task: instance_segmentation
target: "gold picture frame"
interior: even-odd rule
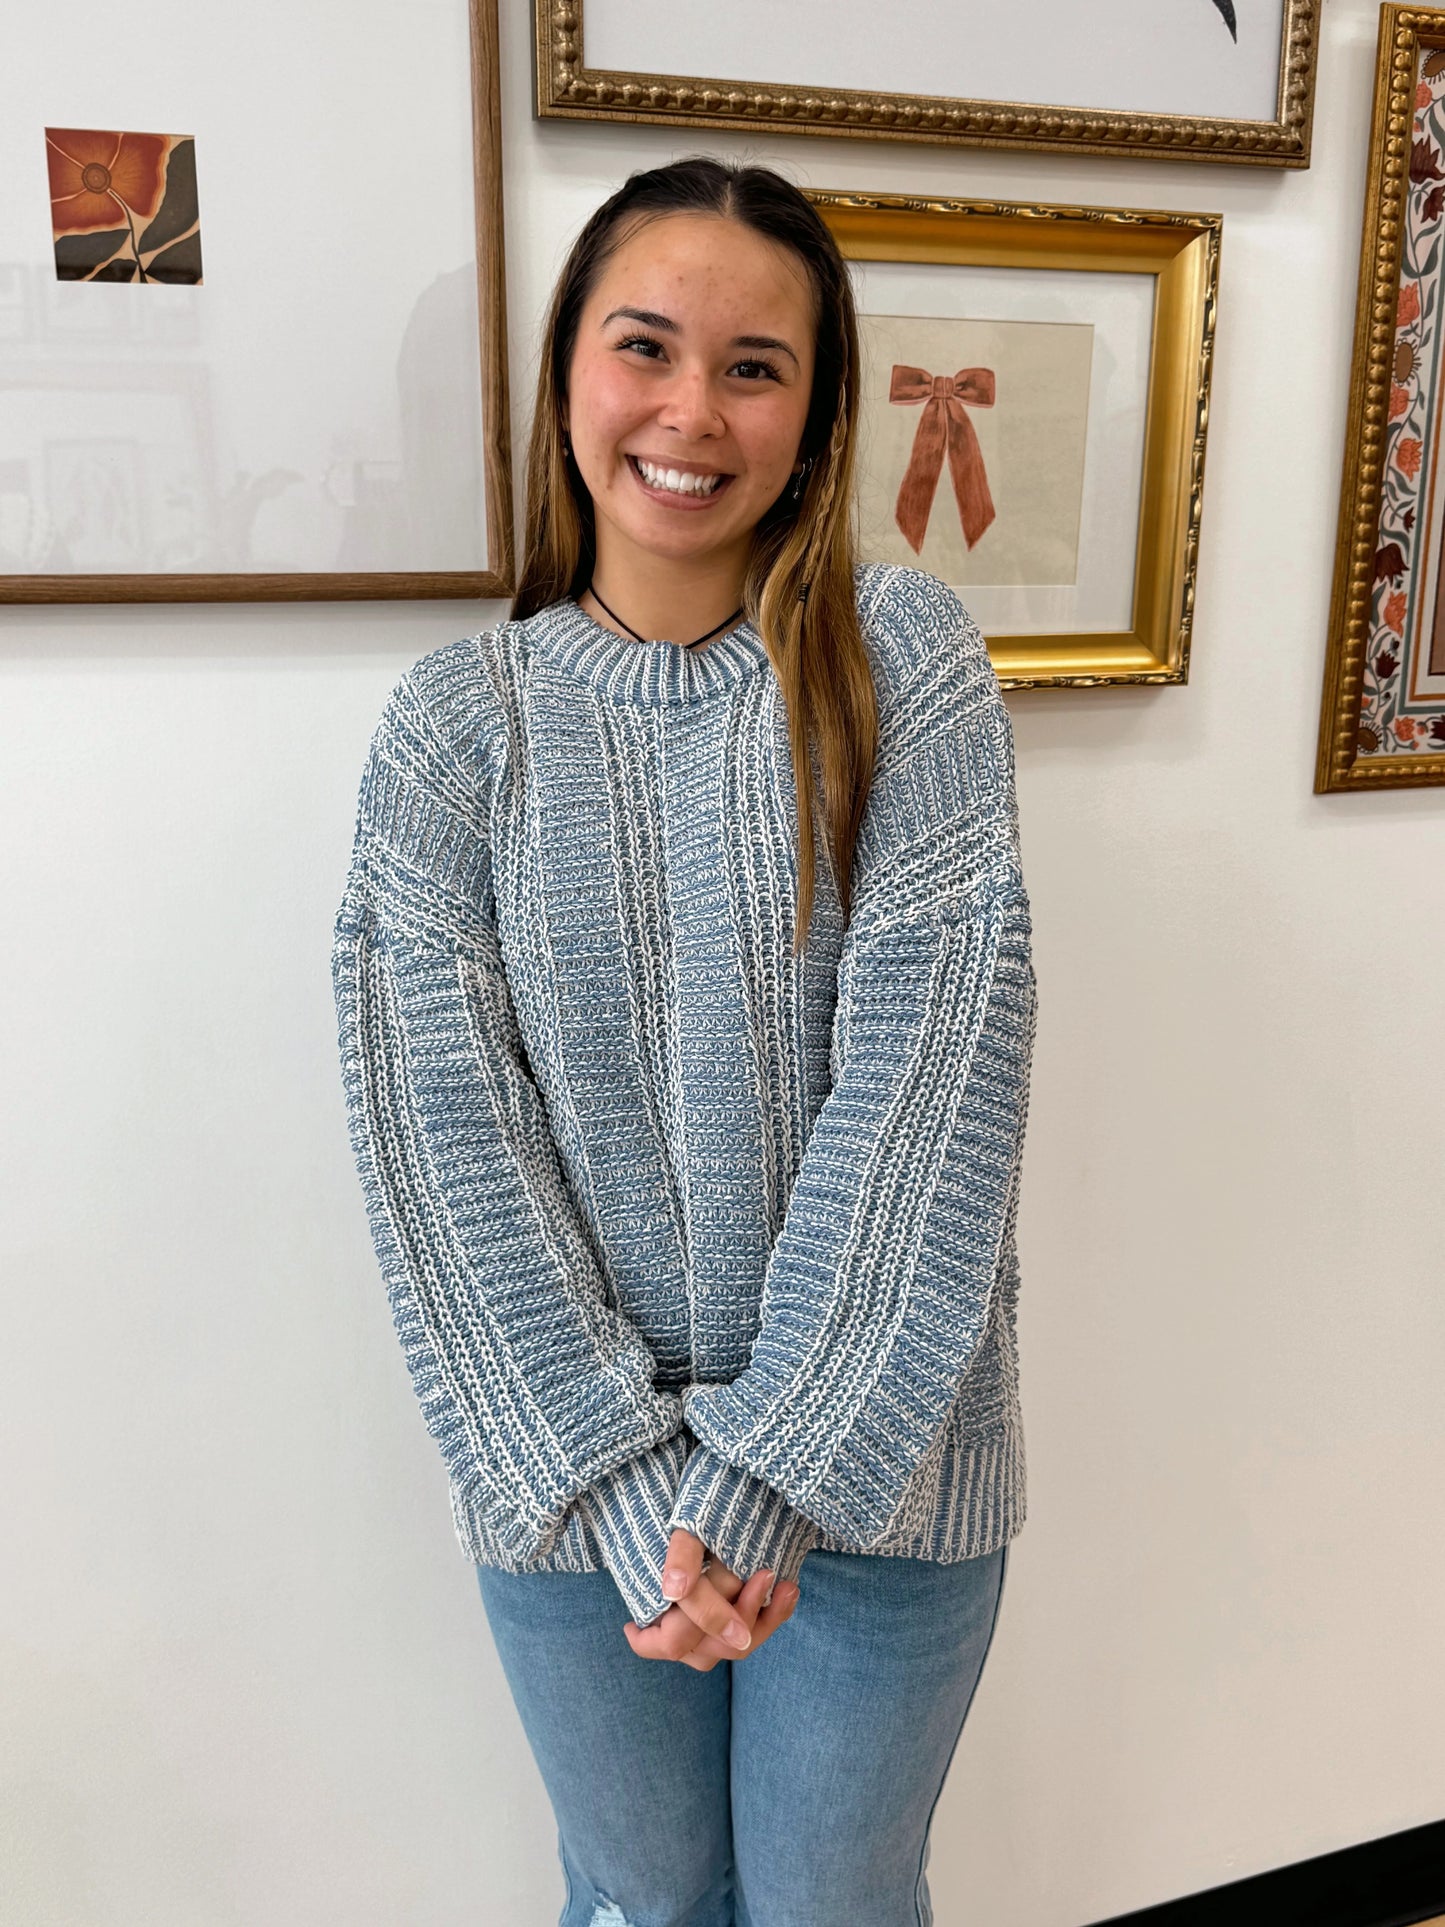
[[[107,326],[131,328],[124,357],[101,335],[76,349],[44,332],[34,319],[54,297],[55,263],[7,264],[7,292],[31,297],[25,309],[0,316],[16,328],[0,368],[0,397],[78,396],[98,412],[118,399],[131,413],[170,404],[187,430],[188,482],[216,562],[157,572],[154,554],[141,554],[128,572],[83,563],[59,573],[53,548],[27,573],[14,573],[19,556],[0,543],[0,604],[238,602],[445,598],[480,600],[510,595],[514,586],[514,510],[507,366],[497,0],[453,0],[446,28],[464,62],[438,73],[455,118],[436,122],[469,168],[472,203],[461,223],[475,257],[446,272],[429,265],[395,362],[407,353],[413,389],[398,409],[401,447],[414,450],[434,442],[439,395],[480,422],[480,448],[466,447],[465,471],[476,492],[457,502],[457,520],[467,538],[460,568],[444,557],[407,560],[408,517],[420,514],[414,502],[397,507],[366,472],[381,465],[342,453],[333,465],[342,485],[353,479],[355,496],[328,495],[343,513],[359,504],[357,537],[285,572],[239,566],[226,519],[234,500],[263,495],[271,477],[288,486],[306,480],[314,500],[333,480],[289,466],[289,453],[262,445],[261,474],[219,470],[216,453],[225,423],[215,419],[216,369],[171,351],[143,300],[121,314],[128,288],[71,288]],[[319,420],[333,393],[318,402],[318,423],[333,439],[385,410],[400,378],[386,367],[379,388],[370,370],[342,397],[353,412]],[[233,261],[203,294],[235,333],[241,299],[275,299],[265,275],[242,273],[254,263]],[[145,468],[150,450],[134,439],[129,444],[139,506],[131,520],[159,519],[141,486],[164,493]],[[332,250],[327,273],[354,272],[360,301],[377,271],[375,258]],[[60,513],[38,480],[26,500],[31,525],[55,526]],[[388,545],[367,556],[365,518],[373,504]],[[440,315],[449,353],[443,358],[425,329]],[[249,198],[276,214],[285,204],[253,184]],[[67,446],[43,421],[36,444]],[[375,209],[377,233],[405,210]],[[180,318],[199,340],[203,318],[190,309]],[[278,167],[289,150],[277,143]]]
[[[1132,618],[1127,627],[1036,633],[996,633],[981,619],[1001,684],[1012,688],[1183,683],[1188,679],[1223,217],[1212,213],[994,202],[807,190],[846,257],[851,260],[1151,276],[1153,288],[1131,598]]]
[[[1317,793],[1445,784],[1445,545],[1440,493],[1445,490],[1445,386],[1438,373],[1445,280],[1445,10],[1390,5],[1381,11],[1340,507],[1314,788]]]
[[[880,92],[598,68],[587,65],[585,0],[534,0],[536,113],[540,118],[609,120],[848,137],[1153,158],[1158,157],[1301,169],[1309,166],[1321,0],[1284,0],[1274,120],[1207,118],[1099,107],[1079,108],[1007,100]],[[1017,27],[1021,51],[1028,44],[1026,14]],[[1034,56],[1020,53],[1021,71],[1036,71]]]

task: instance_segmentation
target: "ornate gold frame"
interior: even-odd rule
[[[1375,555],[1384,484],[1384,458],[1409,177],[1416,78],[1421,45],[1445,49],[1445,9],[1421,10],[1388,3],[1381,12],[1339,520],[1314,792],[1445,784],[1445,752],[1360,757],[1358,739],[1370,631]]]
[[[861,94],[674,75],[591,69],[585,63],[584,0],[535,0],[536,113],[541,118],[591,118],[795,133],[921,142],[1185,159],[1300,168],[1309,166],[1320,0],[1285,0],[1277,113],[1273,122],[1206,119],[890,93]]]
[[[488,569],[472,571],[145,574],[0,575],[0,605],[13,604],[458,598],[483,599],[509,595],[514,587],[514,523],[506,351],[497,0],[466,0],[469,28],[481,395]]]
[[[990,655],[1004,687],[1033,687],[1184,683],[1188,674],[1223,217],[1213,214],[869,195],[816,190],[809,193],[847,258],[1154,274],[1156,285],[1131,628],[1127,631],[988,636]]]

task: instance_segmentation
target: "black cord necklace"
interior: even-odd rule
[[[590,593],[606,614],[639,643],[645,643],[646,639],[633,629],[604,602],[593,585],[589,584],[585,593]],[[691,643],[682,646],[688,648],[695,648],[732,626],[745,612],[741,606],[725,620]]]

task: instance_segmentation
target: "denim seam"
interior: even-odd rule
[[[575,1892],[561,1831],[559,1827],[558,1838],[558,1851],[566,1885],[566,1894],[562,1919],[564,1923],[571,1921]]]
[[[1010,1542],[1006,1541],[1001,1549],[999,1581],[989,1633],[958,1729],[930,1808],[922,1839],[914,1893],[916,1927],[930,1927],[930,1922],[925,1920],[922,1902],[922,1891],[929,1839],[935,1811],[943,1790],[977,1690],[993,1641],[998,1621],[1006,1576]]]

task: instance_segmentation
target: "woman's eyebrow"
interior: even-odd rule
[[[735,337],[731,345],[735,347],[758,349],[775,349],[786,353],[800,367],[799,357],[784,339],[760,335],[743,335]]]
[[[618,307],[605,316],[602,325],[606,327],[613,319],[624,318],[667,332],[676,333],[680,332],[677,324],[669,318],[655,311],[649,311],[628,307]]]
[[[605,316],[601,325],[606,326],[615,319],[627,319],[674,335],[681,332],[677,323],[659,312],[619,306]],[[748,334],[734,337],[730,345],[734,348],[765,349],[778,350],[788,355],[796,365],[801,366],[798,355],[784,339],[769,336]]]

